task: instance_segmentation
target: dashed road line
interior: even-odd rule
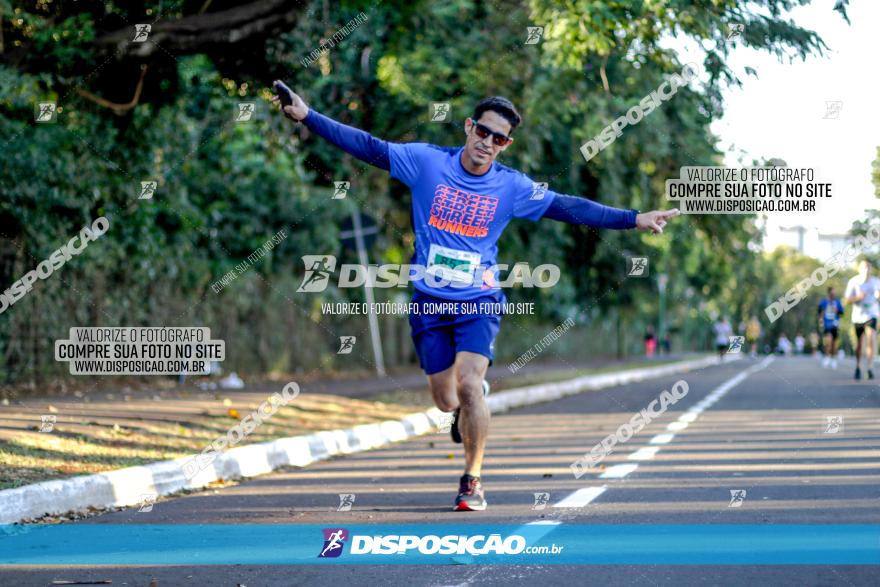
[[[760,363],[751,367],[722,383],[714,389],[702,400],[687,410],[674,421],[667,426],[668,431],[680,431],[685,429],[692,423],[709,407],[715,403],[728,392],[752,374],[767,367],[773,360],[773,356],[769,356]],[[606,491],[608,487],[604,485],[592,487],[582,488],[565,497],[553,506],[560,508],[582,507],[592,502]],[[649,446],[642,447],[629,454],[626,460],[649,460],[654,458],[662,445],[669,444],[674,438],[676,434],[666,433],[656,435],[649,440]],[[612,466],[599,475],[599,479],[621,479],[638,469],[639,465],[634,463],[626,463]]]
[[[551,507],[557,508],[578,508],[587,505],[605,492],[608,486],[602,486],[598,487],[590,487],[580,489],[567,496]]]

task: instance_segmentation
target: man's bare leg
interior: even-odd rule
[[[465,473],[474,477],[480,477],[485,446],[489,428],[490,413],[483,394],[482,384],[489,362],[488,358],[480,354],[464,351],[456,353],[455,368],[456,389],[461,410],[459,420],[459,429],[461,433],[465,452]]]
[[[456,391],[455,364],[440,372],[433,374],[427,376],[429,386],[435,406],[440,410],[444,412],[452,412],[459,407],[459,401]]]
[[[865,332],[866,358],[866,366],[869,372],[869,378],[872,373],[874,358],[876,340],[875,339],[875,330],[866,325]]]

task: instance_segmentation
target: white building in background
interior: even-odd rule
[[[813,257],[819,260],[825,260],[842,250],[853,239],[845,232],[824,231],[817,227],[797,224],[767,223],[765,227],[766,233],[764,240],[764,250],[771,251],[782,245],[791,247],[806,255]]]

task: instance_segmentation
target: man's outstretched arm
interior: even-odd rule
[[[542,217],[573,224],[584,224],[598,228],[627,229],[636,228],[644,230],[651,230],[655,233],[661,233],[669,218],[676,216],[681,212],[677,209],[640,213],[635,210],[627,210],[603,205],[587,199],[563,194],[555,194],[554,198]]]
[[[273,98],[274,103],[289,102],[282,107],[284,114],[295,121],[301,122],[313,132],[350,154],[364,162],[375,166],[386,171],[390,171],[389,147],[387,142],[377,138],[364,131],[342,124],[311,109],[305,103],[297,94],[282,84],[276,83],[276,89],[279,93],[288,92],[287,96]]]

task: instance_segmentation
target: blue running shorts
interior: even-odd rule
[[[409,314],[411,334],[421,366],[427,375],[438,373],[452,366],[457,352],[466,351],[480,354],[488,357],[490,366],[493,362],[494,341],[499,331],[503,306],[506,302],[506,296],[498,291],[467,301],[450,300],[430,295],[416,289],[411,300],[415,307]]]

